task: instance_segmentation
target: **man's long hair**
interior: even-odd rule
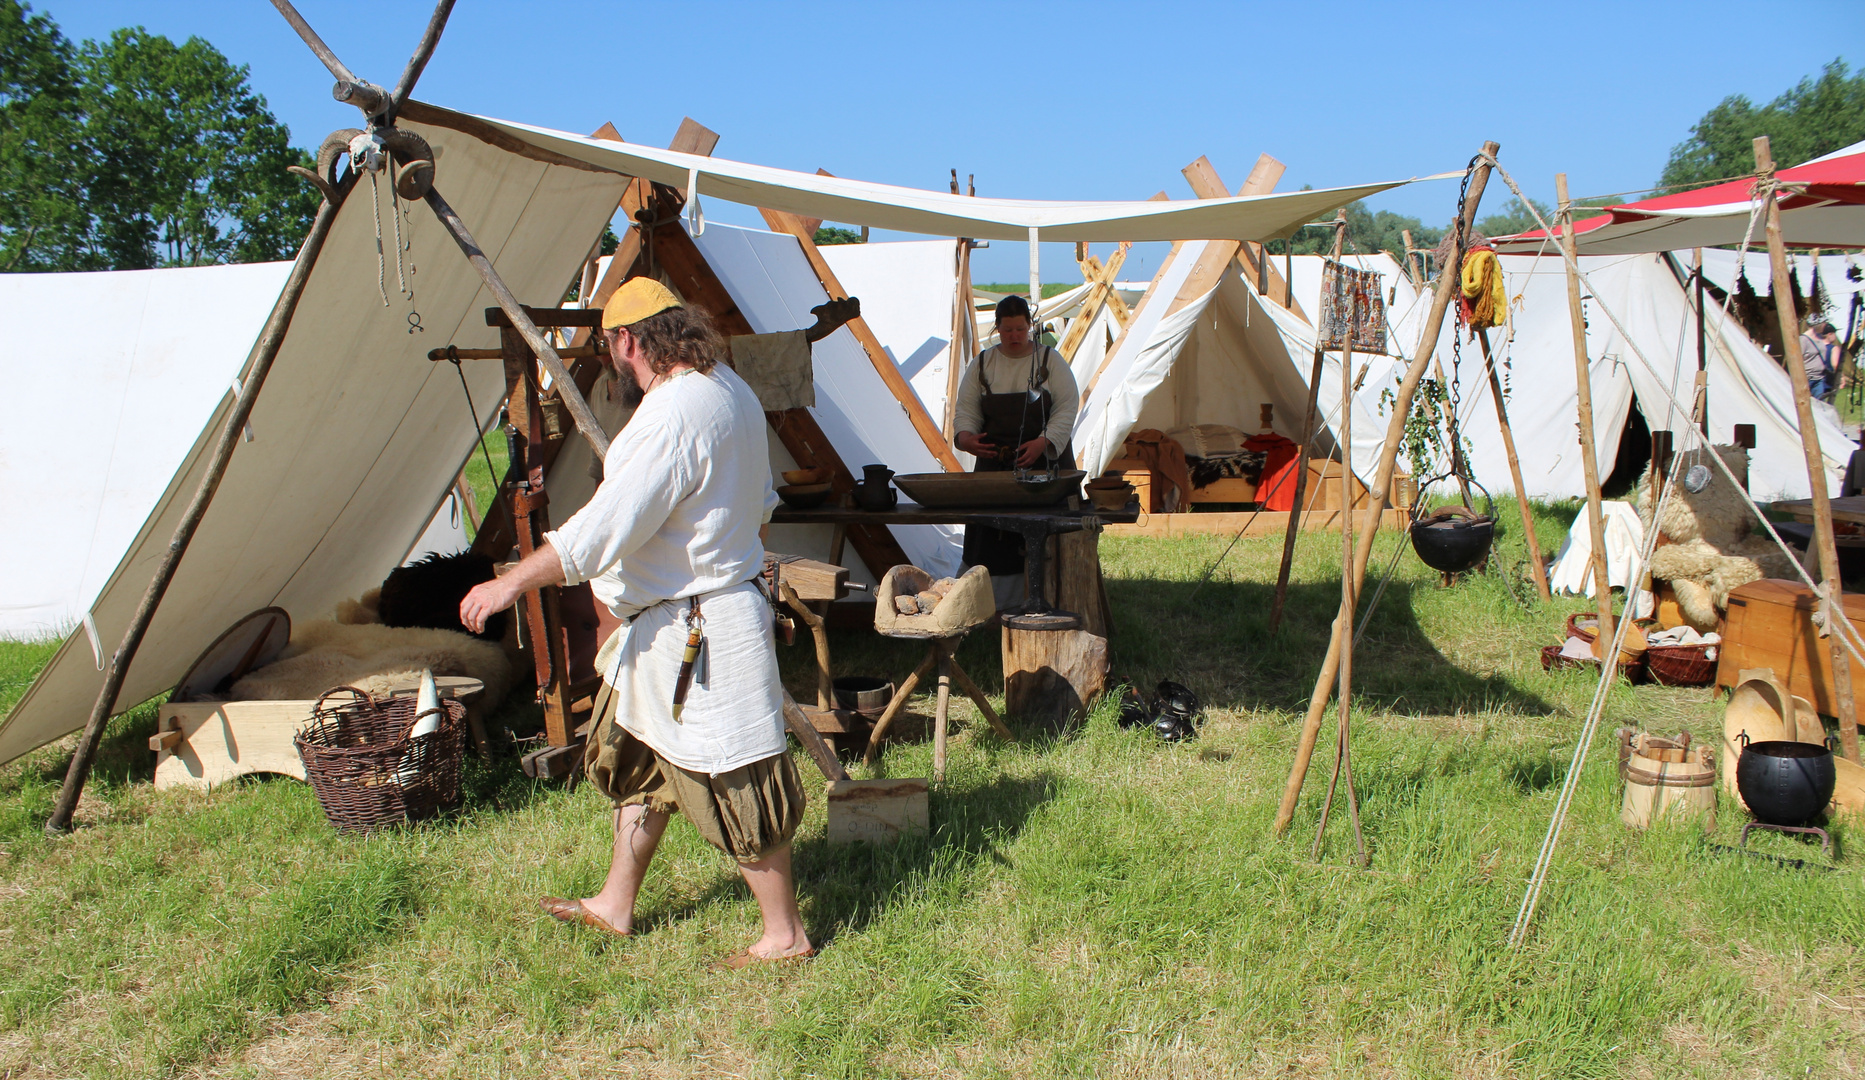
[[[625,327],[634,335],[651,371],[659,375],[666,375],[678,364],[686,364],[702,374],[708,372],[725,354],[725,344],[712,319],[702,308],[688,306],[664,311]]]

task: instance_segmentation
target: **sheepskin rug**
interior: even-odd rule
[[[1701,461],[1711,472],[1711,480],[1701,492],[1688,492],[1680,476],[1658,524],[1660,534],[1649,569],[1653,578],[1670,581],[1683,617],[1692,628],[1705,633],[1715,630],[1727,606],[1730,591],[1762,578],[1794,578],[1794,565],[1763,531],[1753,531],[1754,520],[1728,477],[1711,462]],[[1637,484],[1637,508],[1647,531],[1652,527],[1650,468]],[[1737,475],[1746,475],[1747,451],[1737,445],[1711,447]],[[1700,461],[1695,453],[1679,453],[1674,458],[1672,468],[1682,472]]]
[[[418,678],[422,668],[444,676],[467,676],[484,682],[485,692],[469,703],[469,711],[482,715],[501,702],[514,684],[514,671],[501,646],[457,631],[332,621],[313,621],[294,625],[291,640],[277,660],[248,674],[232,686],[229,697],[235,700],[285,700],[314,699],[336,686],[354,686],[373,694],[385,693],[395,684]]]

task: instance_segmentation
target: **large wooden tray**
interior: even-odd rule
[[[1043,485],[1031,485],[1018,482],[1013,472],[939,473],[895,475],[893,484],[920,506],[930,508],[967,507],[1047,507],[1062,502],[1069,494],[1078,494],[1086,474],[1080,470],[1068,470],[1056,474],[1052,480]]]

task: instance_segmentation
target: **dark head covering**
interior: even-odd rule
[[[1028,301],[1020,295],[1010,294],[999,301],[995,309],[995,321],[1000,323],[1007,318],[1014,317],[1021,317],[1027,320],[1031,320],[1031,311]]]

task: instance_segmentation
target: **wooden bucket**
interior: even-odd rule
[[[1681,814],[1700,819],[1704,831],[1713,831],[1715,824],[1717,772],[1708,747],[1692,746],[1689,733],[1682,733],[1675,739],[1621,730],[1620,769],[1624,784],[1621,811],[1622,822],[1633,828],[1645,828],[1666,815]]]

